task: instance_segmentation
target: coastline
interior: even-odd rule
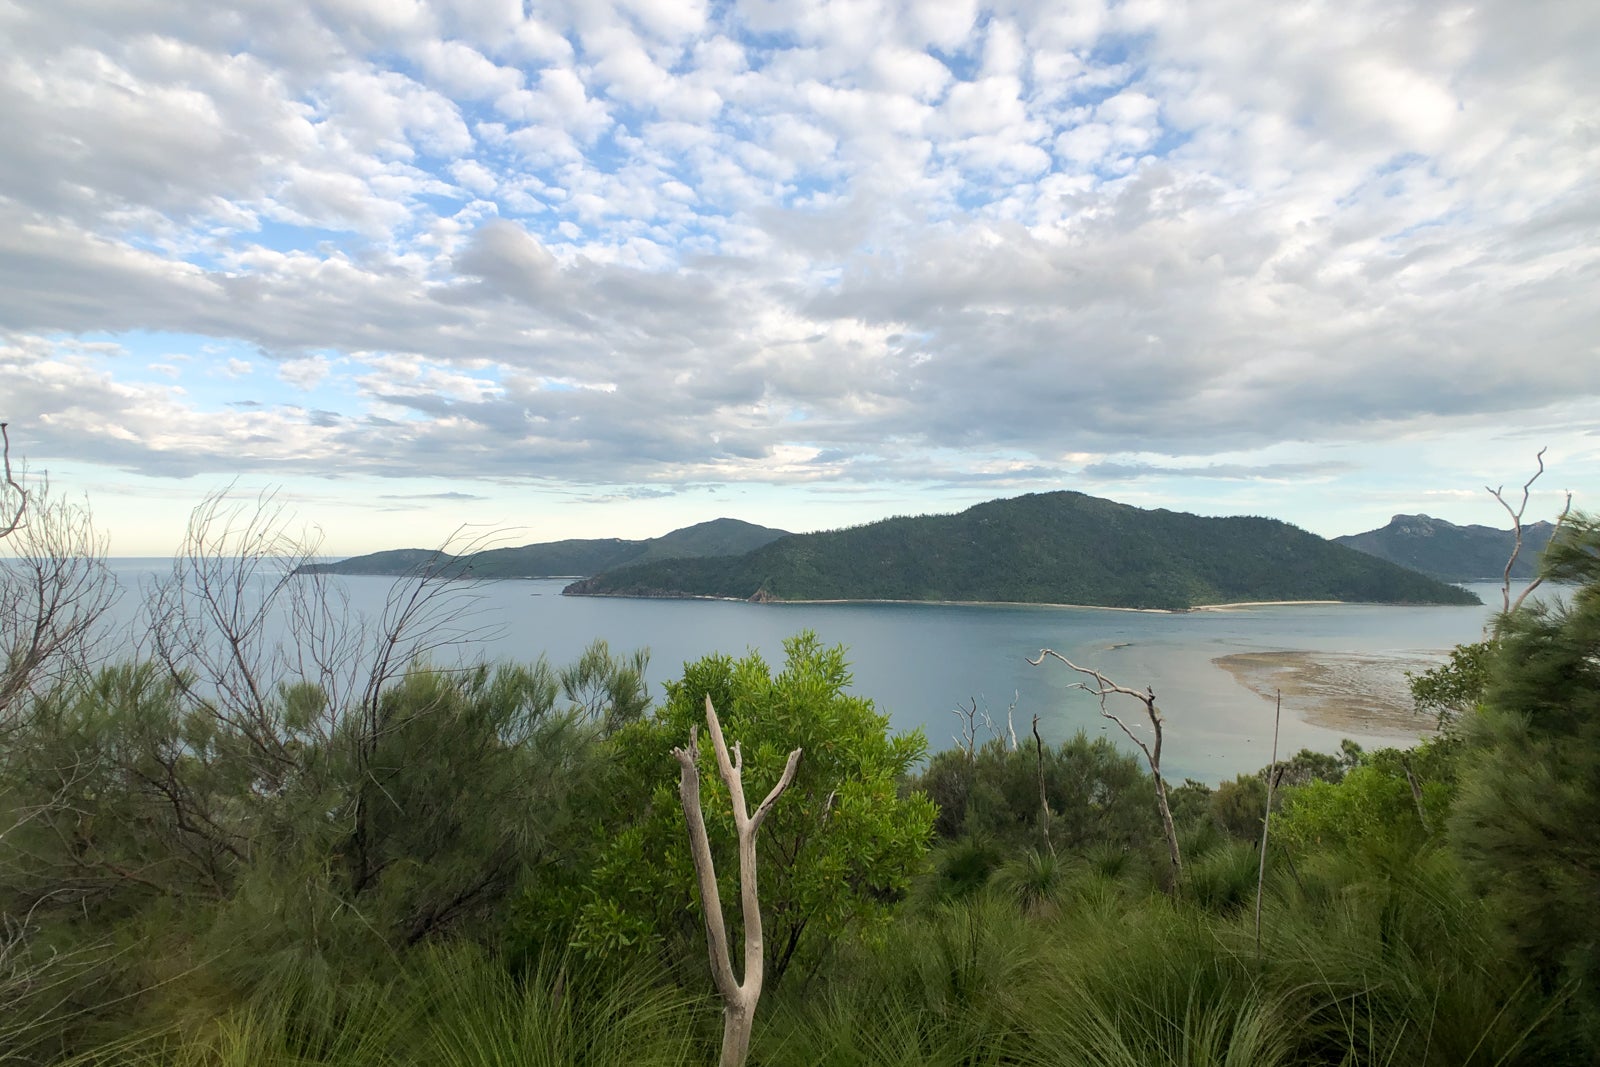
[[[1310,599],[1306,600],[1270,600],[1198,605],[1185,610],[1192,611],[1226,611],[1258,607],[1324,605],[1338,605],[1352,603],[1347,601],[1327,599]]]
[[[1411,650],[1377,653],[1282,650],[1235,653],[1212,658],[1212,664],[1229,673],[1239,685],[1271,704],[1280,692],[1286,709],[1311,725],[1352,733],[1417,740],[1438,733],[1431,718],[1414,712],[1407,675],[1432,668],[1445,660],[1447,652],[1432,650]]]
[[[881,604],[989,607],[1020,607],[1129,612],[1155,614],[1183,614],[1195,612],[1244,610],[1259,607],[1290,606],[1345,605],[1353,602],[1327,599],[1249,601],[1199,605],[1181,608],[1132,607],[1092,604],[1028,601],[862,598],[791,599],[719,596],[703,594],[592,592],[570,593],[563,589],[562,596],[625,599],[655,599],[694,600],[771,605],[826,605]],[[1390,605],[1374,602],[1379,606],[1414,606],[1400,604]]]

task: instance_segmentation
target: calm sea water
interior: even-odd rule
[[[1273,706],[1212,662],[1217,657],[1239,652],[1293,650],[1400,655],[1434,652],[1480,638],[1490,608],[1292,605],[1174,614],[1083,608],[914,604],[751,604],[735,602],[562,597],[563,580],[513,580],[474,584],[476,622],[495,632],[470,650],[492,658],[571,661],[595,638],[605,638],[615,650],[649,649],[652,690],[679,674],[683,664],[709,653],[759,651],[774,668],[782,662],[782,640],[802,630],[814,630],[826,643],[847,645],[857,694],[872,698],[897,730],[924,729],[932,748],[950,747],[960,729],[952,708],[975,698],[1002,731],[1013,700],[1018,733],[1024,736],[1035,713],[1046,742],[1066,738],[1081,728],[1095,735],[1107,727],[1094,698],[1068,686],[1074,680],[1061,664],[1032,667],[1025,661],[1047,647],[1131,687],[1153,686],[1167,721],[1164,769],[1170,780],[1192,777],[1211,782],[1262,766],[1270,760]],[[1291,753],[1303,747],[1334,751],[1345,734],[1307,723],[1286,703],[1280,749]],[[118,607],[119,617],[130,626],[136,617],[138,581],[168,566],[165,560],[113,560],[113,569],[129,592]],[[355,610],[379,611],[395,580],[376,577],[341,578]],[[1470,586],[1488,603],[1498,602],[1497,586]],[[1356,737],[1366,744],[1395,744],[1396,738]],[[1137,719],[1138,705],[1130,700],[1125,710]]]

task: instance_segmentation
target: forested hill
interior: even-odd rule
[[[931,600],[1051,603],[1171,609],[1240,601],[1320,599],[1388,603],[1477,604],[1471,593],[1323,539],[1284,522],[1265,518],[1210,518],[1164,510],[1146,510],[1074,492],[1056,492],[988,502],[953,515],[894,518],[855,528],[786,537],[737,558],[678,559],[623,567],[568,586],[573,595],[708,596],[765,600]]]
[[[1447,581],[1469,581],[1501,578],[1515,543],[1513,531],[1478,525],[1458,525],[1422,514],[1394,516],[1386,527],[1333,539],[1338,543]],[[1556,527],[1543,521],[1525,525],[1523,545],[1510,577],[1524,582],[1535,577],[1541,556]]]
[[[478,578],[510,578],[588,575],[626,564],[665,560],[679,557],[739,555],[787,535],[787,532],[728,518],[719,518],[646,540],[600,539],[573,539],[508,548],[491,549],[464,556],[442,556],[425,549],[390,550],[302,568],[303,572],[354,575],[409,575],[430,567],[445,575]]]

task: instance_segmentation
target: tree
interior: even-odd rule
[[[1041,649],[1038,657],[1028,661],[1035,666],[1042,664],[1047,656],[1058,660],[1072,670],[1093,680],[1093,686],[1085,682],[1074,683],[1073,688],[1080,688],[1098,697],[1102,716],[1113,721],[1144,755],[1151,771],[1158,810],[1167,847],[1172,879],[1172,892],[1177,893],[1182,881],[1183,867],[1180,847],[1168,797],[1168,791],[1160,766],[1163,743],[1163,719],[1157,706],[1153,689],[1148,687],[1144,692],[1122,686],[1112,681],[1096,669],[1079,666],[1053,650]],[[1114,694],[1138,700],[1153,731],[1153,742],[1149,743],[1133,732],[1123,720],[1108,710],[1108,698]]]
[[[940,804],[935,828],[944,839],[976,834],[1016,850],[1027,846],[1074,851],[1097,845],[1142,847],[1158,833],[1144,775],[1137,758],[1120,750],[1103,735],[1091,739],[1082,731],[1053,747],[1037,743],[1033,751],[1009,749],[1000,739],[993,740],[977,749],[969,768],[965,752],[956,748],[935,754],[915,785]],[[1044,834],[1045,809],[1049,812],[1049,839]]]
[[[426,575],[397,581],[378,620],[347,612],[337,579],[298,571],[312,551],[268,500],[240,504],[215,496],[198,508],[173,573],[152,592],[149,657],[42,691],[10,739],[0,794],[8,810],[36,813],[0,847],[0,905],[12,911],[74,909],[87,920],[133,913],[162,898],[215,912],[228,958],[251,966],[278,953],[315,953],[330,961],[357,944],[370,954],[440,936],[497,932],[499,911],[531,867],[564,850],[576,826],[571,795],[593,778],[603,730],[640,712],[642,656],[621,662],[595,646],[572,668],[450,662],[450,642],[473,632],[473,585]]]
[[[55,495],[46,481],[29,486],[12,461],[8,425],[0,422],[0,590],[0,731],[11,723],[17,705],[33,688],[51,683],[87,661],[95,628],[115,602],[118,587],[105,565],[106,541],[95,529],[87,506]]]
[[[1469,714],[1476,710],[1484,695],[1489,679],[1489,667],[1496,650],[1493,636],[1489,635],[1480,641],[1454,646],[1445,663],[1420,673],[1407,673],[1415,710],[1435,716],[1439,730],[1450,732]],[[1523,549],[1524,535],[1523,521],[1533,484],[1545,473],[1543,457],[1547,449],[1541,448],[1536,455],[1536,472],[1523,484],[1520,500],[1515,507],[1506,498],[1503,487],[1485,487],[1507,513],[1512,522],[1513,544],[1502,575],[1502,613],[1509,614],[1519,610],[1545,579],[1542,571],[1513,599],[1511,589],[1512,571]],[[1572,495],[1569,491],[1552,530],[1551,544],[1557,540],[1571,514]]]
[[[608,836],[585,890],[572,940],[593,955],[699,936],[697,924],[685,922],[687,904],[695,897],[696,875],[683,838],[671,752],[700,720],[709,697],[726,732],[742,742],[744,782],[762,791],[778,780],[790,752],[803,748],[805,756],[782,803],[767,818],[757,848],[765,922],[765,974],[776,986],[798,958],[818,956],[845,933],[885,920],[888,904],[904,895],[924,859],[934,817],[934,805],[921,793],[900,794],[901,779],[926,751],[921,731],[895,736],[869,700],[847,693],[850,677],[843,647],[825,647],[809,631],[785,641],[785,667],[775,675],[756,652],[738,660],[716,654],[686,665],[681,679],[667,683],[667,700],[650,716],[615,734],[608,818],[596,830]],[[737,845],[727,786],[710,779],[704,784],[707,833],[712,849],[725,853]],[[719,873],[720,893],[727,898],[737,891],[729,871]]]
[[[25,725],[39,692],[75,682],[91,658],[97,629],[117,598],[117,585],[105,564],[106,542],[96,531],[87,505],[55,495],[46,479],[29,477],[22,463],[13,461],[8,423],[0,422],[0,850],[14,849],[18,838],[63,813],[64,797],[96,770],[89,754],[77,753],[61,764],[51,788],[22,796],[11,788],[17,769],[14,741]],[[50,1032],[71,1013],[71,992],[93,969],[96,953],[81,948],[62,951],[38,944],[38,915],[0,896],[0,1058],[6,1058]]]
[[[1473,883],[1487,898],[1520,956],[1536,970],[1548,988],[1575,987],[1591,1056],[1600,1054],[1600,880],[1600,838],[1594,831],[1595,813],[1600,810],[1600,519],[1576,514],[1545,552],[1542,577],[1578,585],[1566,603],[1539,603],[1500,617],[1482,710],[1465,729],[1468,752],[1448,829]]]
[[[803,750],[793,749],[777,782],[752,814],[744,796],[742,749],[736,741],[731,759],[712,701],[705,698],[705,715],[719,778],[728,791],[737,842],[741,911],[744,941],[743,980],[735,977],[715,867],[702,809],[698,763],[700,759],[697,730],[692,728],[687,746],[671,750],[680,767],[680,798],[688,829],[691,853],[704,913],[709,956],[715,986],[724,1003],[724,1030],[720,1067],[742,1067],[747,1057],[754,1014],[762,992],[765,962],[762,919],[757,874],[756,840],[759,829],[794,777]]]

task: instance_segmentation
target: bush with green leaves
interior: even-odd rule
[[[946,838],[975,833],[1004,844],[1013,851],[1028,847],[1045,848],[1040,805],[1040,768],[1042,763],[1045,796],[1050,807],[1049,842],[1059,850],[1075,850],[1099,843],[1131,848],[1155,839],[1158,833],[1154,799],[1148,775],[1136,757],[1123,752],[1105,737],[1090,738],[1080,730],[1073,738],[1039,752],[1029,745],[1012,750],[996,738],[970,754],[958,748],[936,754],[915,784],[941,803],[937,829]]]
[[[787,640],[784,669],[774,673],[756,652],[738,660],[716,654],[686,665],[682,677],[667,684],[667,699],[651,717],[621,729],[614,737],[610,796],[603,824],[609,839],[599,855],[571,937],[592,954],[697,940],[700,927],[694,875],[678,793],[678,765],[670,753],[704,725],[705,700],[713,701],[729,744],[741,748],[746,795],[762,797],[776,781],[791,750],[803,751],[794,781],[763,825],[756,845],[770,989],[805,952],[819,952],[847,933],[882,922],[923,864],[934,817],[934,804],[918,791],[902,795],[899,783],[926,750],[921,732],[895,735],[870,700],[848,693],[850,675],[842,646],[826,647],[809,631]],[[711,745],[701,744],[703,806],[724,900],[737,899],[738,864],[733,860],[734,831],[726,789],[713,769]]]
[[[1390,748],[1362,754],[1359,762],[1337,781],[1317,780],[1284,790],[1280,816],[1273,821],[1273,839],[1292,849],[1303,851],[1385,842],[1419,846],[1441,830],[1455,792],[1457,746],[1446,738],[1423,742],[1408,752]]]

